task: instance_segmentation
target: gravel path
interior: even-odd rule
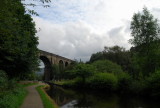
[[[23,104],[22,104],[21,108],[44,108],[43,105],[42,101],[39,94],[36,89],[37,86],[40,86],[38,85],[34,85],[32,86],[26,87],[26,88],[28,92],[28,94],[25,99]]]

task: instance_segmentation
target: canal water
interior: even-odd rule
[[[80,91],[69,89],[65,89],[61,87],[55,86],[51,86],[50,90],[47,91],[48,95],[55,101],[60,108],[160,108],[160,101],[159,101],[155,99],[139,98],[134,96],[128,97],[130,96],[118,96],[114,94],[111,95],[111,94],[95,92]]]

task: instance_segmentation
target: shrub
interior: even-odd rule
[[[25,97],[27,93],[27,91],[22,88],[16,88],[9,91],[5,92],[2,92],[4,93],[0,95],[0,108],[19,108],[21,104],[22,104]]]
[[[156,72],[151,74],[149,78],[147,79],[148,83],[148,88],[150,91],[152,96],[160,96],[160,70],[156,71]]]
[[[9,80],[8,79],[8,78],[5,72],[1,70],[0,71],[0,92],[1,90],[0,95],[0,108],[17,108],[21,106],[19,105],[21,105],[23,101],[25,96],[26,96],[27,93],[28,92],[21,87],[18,87],[16,82],[17,81],[13,79]]]
[[[123,72],[121,68],[121,66],[119,66],[119,65],[108,60],[97,60],[99,61],[95,61],[95,62],[91,64],[97,68],[98,72],[104,72],[116,74],[119,74]]]
[[[83,83],[84,84],[81,78],[79,77],[76,78],[72,80],[65,80],[60,82],[63,82],[59,85],[62,85],[66,87],[72,87],[76,88],[83,87]]]
[[[118,92],[119,90],[122,94],[123,91],[123,93],[129,91],[131,83],[131,79],[130,75],[124,72],[122,73],[117,76],[118,80]]]
[[[89,64],[81,64],[83,63],[77,65],[73,68],[74,69],[70,71],[70,75],[71,73],[76,79],[76,77],[80,77],[82,79],[82,83],[85,84],[86,83],[86,79],[91,76],[94,75],[95,71],[95,67]]]
[[[132,80],[130,87],[131,92],[137,94],[141,95],[144,94],[145,94],[145,92],[147,85],[146,80],[142,79],[140,80]]]
[[[6,73],[2,70],[0,70],[0,91],[4,91],[8,86],[8,79]]]
[[[118,81],[114,74],[108,73],[98,73],[94,76],[89,78],[87,82],[87,84],[90,88],[95,89],[104,89],[108,91],[111,91],[116,89],[117,85],[117,81]]]

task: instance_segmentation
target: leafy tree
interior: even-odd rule
[[[104,58],[104,53],[102,52],[98,52],[96,53],[91,55],[91,57],[89,63],[93,63],[95,61],[99,60],[103,60]]]
[[[159,29],[160,31],[159,26],[157,20],[158,22],[158,20],[154,18],[152,14],[150,14],[150,12],[146,9],[148,8],[143,8],[143,12],[142,13],[138,12],[140,13],[135,13],[133,16],[131,23],[131,28],[132,32],[131,32],[133,39],[130,40],[131,44],[133,44],[135,47],[140,46],[145,44],[145,45],[149,51],[149,49],[150,43],[155,41],[159,40]]]
[[[92,65],[96,67],[98,72],[105,73],[112,73],[116,75],[117,75],[123,72],[121,68],[121,66],[117,65],[117,64],[112,62],[108,60],[99,60],[92,63]]]
[[[160,65],[159,60],[160,62],[160,55],[159,57],[160,52],[159,47],[160,49],[160,40],[159,33],[160,29],[158,24],[158,20],[154,18],[152,14],[146,9],[148,8],[143,8],[143,11],[138,13],[135,13],[133,16],[131,23],[131,28],[132,32],[131,32],[133,39],[130,39],[130,43],[134,45],[135,47],[133,53],[134,51],[134,61],[137,66],[138,71],[143,73],[143,75],[149,75],[150,72],[154,72],[158,69]]]
[[[116,53],[125,51],[125,48],[121,47],[120,47],[116,45],[117,46],[109,47],[105,46],[104,48],[104,52],[109,52]]]
[[[90,62],[93,63],[94,61],[101,60],[109,60],[115,63],[116,63],[121,66],[124,71],[130,71],[131,65],[130,67],[131,62],[131,58],[130,60],[131,56],[130,51],[124,50],[126,49],[122,47],[115,45],[117,46],[109,47],[105,46],[103,51],[101,52],[95,53],[97,54],[92,54],[91,59],[90,57]]]
[[[76,65],[73,69],[74,70],[71,70],[72,75],[75,75],[73,76],[82,78],[82,82],[84,85],[86,81],[86,77],[87,79],[88,77],[93,75],[95,73],[95,69],[94,66],[93,66],[89,64],[80,64]]]
[[[6,72],[10,78],[16,77],[20,77],[24,79],[27,74],[31,73],[36,70],[36,69],[38,65],[38,54],[37,43],[38,45],[37,37],[35,37],[36,29],[35,30],[35,25],[30,15],[24,13],[26,13],[26,12],[24,7],[20,1],[21,0],[2,0],[0,6],[0,66],[2,70],[6,71]]]
[[[130,58],[131,56],[130,51],[124,50],[126,49],[122,47],[115,45],[117,46],[109,47],[104,47],[104,52],[103,50],[105,59],[107,59],[113,62],[119,64],[117,65],[121,65],[122,69],[125,71],[129,71],[130,69],[130,62],[131,62]]]

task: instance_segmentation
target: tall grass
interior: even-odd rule
[[[19,108],[23,102],[26,95],[27,95],[27,92],[24,88],[18,87],[17,88],[4,92],[0,94],[0,108]]]
[[[27,94],[27,92],[23,87],[18,85],[16,80],[12,79],[9,80],[7,75],[4,71],[0,70],[0,108],[19,108],[21,104],[22,104],[24,99]]]

